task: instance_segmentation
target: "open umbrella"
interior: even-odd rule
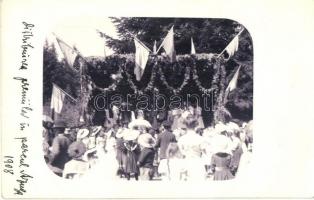
[[[140,119],[136,119],[130,122],[129,127],[130,129],[139,128],[137,129],[144,128],[150,128],[152,127],[150,123],[147,120],[139,118]]]

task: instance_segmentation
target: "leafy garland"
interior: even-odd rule
[[[132,76],[126,71],[128,70],[124,70],[125,74],[127,78],[127,81],[132,89],[136,94],[142,94],[146,92],[151,91],[154,89],[155,82],[156,80],[157,70],[157,57],[154,57],[154,64],[152,70],[152,74],[151,74],[149,82],[145,88],[141,89],[138,88],[132,80]],[[127,65],[126,63],[125,66]]]
[[[211,87],[209,88],[207,88],[203,87],[199,79],[199,77],[197,72],[195,59],[193,56],[193,60],[192,71],[193,79],[200,91],[205,94],[210,94],[212,92],[217,92],[216,90],[218,87],[218,85],[220,73],[219,67],[220,68],[217,62],[215,62],[215,68],[217,69],[216,74],[215,72],[211,83]]]
[[[185,67],[184,79],[181,85],[176,88],[170,85],[166,79],[165,73],[163,71],[161,67],[158,67],[158,60],[156,55],[154,58],[154,63],[151,74],[150,79],[146,87],[142,89],[138,88],[132,79],[132,75],[126,70],[126,66],[133,62],[131,59],[125,59],[124,66],[118,65],[118,72],[115,74],[117,78],[112,78],[113,82],[106,88],[102,88],[98,86],[92,81],[92,87],[99,90],[103,92],[114,91],[121,82],[123,78],[121,74],[125,74],[126,80],[133,91],[137,94],[142,94],[154,90],[154,86],[157,78],[157,74],[158,72],[162,84],[170,91],[176,94],[180,93],[189,82],[191,78],[196,84],[196,85],[202,93],[207,94],[213,92],[217,95],[217,90],[219,87],[219,79],[221,78],[221,74],[220,65],[221,61],[216,60],[215,67],[216,71],[213,76],[210,88],[205,88],[200,81],[199,78],[196,67],[196,63],[195,61],[196,57],[192,56],[192,67]]]
[[[111,78],[113,81],[108,87],[104,88],[102,88],[98,86],[93,82],[92,83],[92,88],[98,89],[99,90],[102,92],[107,92],[116,90],[117,86],[119,85],[122,80],[122,74],[123,70],[122,70],[120,65],[118,65],[118,72],[112,75]],[[114,59],[116,59],[115,56]],[[125,64],[126,66],[126,61]]]
[[[185,66],[185,70],[184,79],[180,87],[176,88],[173,87],[169,85],[169,84],[166,79],[165,74],[163,72],[161,66],[160,68],[159,66],[158,71],[160,75],[160,79],[163,85],[165,85],[167,89],[171,91],[175,94],[177,94],[181,92],[183,88],[187,85],[190,79],[191,69],[192,68],[186,67]]]
[[[225,107],[224,102],[225,90],[226,72],[225,67],[222,63],[221,66],[217,69],[220,70],[220,77],[219,88],[220,90],[218,95],[217,102],[215,105],[214,112],[214,123],[223,122],[227,122],[227,120],[228,114],[230,118],[230,114],[228,111]],[[217,62],[220,63],[224,62],[222,59],[218,59]]]

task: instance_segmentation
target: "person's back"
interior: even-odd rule
[[[63,169],[65,164],[69,159],[69,157],[67,151],[69,146],[71,142],[70,141],[67,137],[62,134],[59,134],[59,135],[55,137],[52,143],[51,154],[51,165],[57,167],[61,169]]]
[[[160,159],[166,159],[166,151],[168,147],[171,142],[176,142],[176,140],[175,136],[172,132],[172,131],[166,129],[164,132],[159,135],[156,146],[160,148]]]
[[[172,133],[171,128],[171,123],[168,121],[164,121],[163,123],[163,127],[166,129],[158,136],[157,142],[155,147],[159,147],[160,149],[159,155],[160,161],[158,168],[158,173],[161,174],[163,180],[165,178],[169,179],[168,174],[167,157],[166,152],[168,147],[171,142],[176,142],[176,139],[174,134]]]
[[[178,142],[179,144],[180,149],[185,157],[198,158],[200,158],[202,154],[204,151],[204,142],[203,138],[194,131],[190,131],[189,129],[186,134],[181,137]]]

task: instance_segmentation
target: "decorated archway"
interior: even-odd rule
[[[176,62],[170,62],[168,57],[153,55],[149,57],[146,68],[141,80],[137,81],[133,72],[135,64],[134,59],[134,54],[129,54],[125,55],[113,55],[105,58],[93,57],[87,58],[84,64],[84,72],[82,78],[82,83],[81,104],[85,117],[86,122],[93,124],[102,124],[105,119],[105,112],[111,109],[114,104],[120,107],[119,103],[128,103],[128,109],[133,111],[143,107],[147,108],[145,113],[155,112],[155,114],[161,111],[160,107],[164,104],[163,108],[167,111],[175,107],[187,106],[189,104],[198,104],[202,109],[202,115],[207,126],[218,121],[225,121],[224,108],[224,103],[226,75],[224,64],[225,64],[225,59],[214,54],[206,54],[184,55],[177,56]]]

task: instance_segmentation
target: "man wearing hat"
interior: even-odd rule
[[[160,159],[160,163],[158,168],[158,172],[164,177],[168,175],[167,164],[167,160],[166,151],[168,147],[168,145],[172,142],[177,142],[176,139],[175,135],[172,133],[171,126],[171,122],[167,120],[163,122],[162,126],[164,127],[164,131],[159,135],[157,139],[156,146],[158,148],[160,148],[160,153],[159,157]]]
[[[68,148],[71,143],[70,139],[65,136],[64,133],[66,125],[65,122],[61,121],[56,121],[54,126],[53,128],[55,132],[56,136],[53,140],[49,155],[49,160],[48,164],[56,175],[62,176],[62,172],[64,168],[65,163],[69,161],[69,157],[67,152]]]

